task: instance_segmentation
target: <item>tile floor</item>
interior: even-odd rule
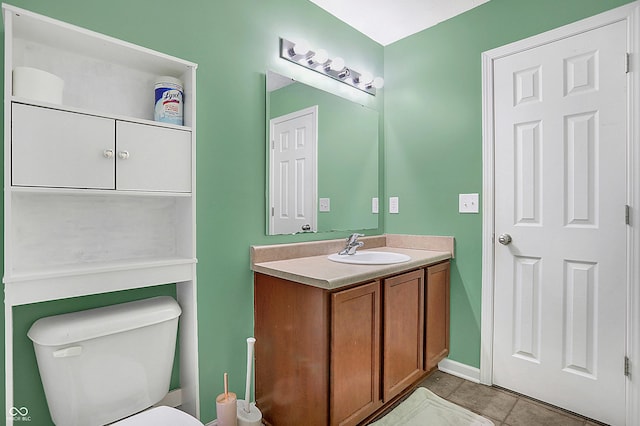
[[[496,426],[595,426],[600,424],[545,404],[505,390],[478,384],[438,371],[436,371],[422,382],[421,386],[426,387],[439,396],[492,420]]]

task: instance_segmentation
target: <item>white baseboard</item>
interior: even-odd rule
[[[438,369],[443,372],[477,383],[481,382],[480,381],[480,372],[479,368],[474,367],[455,361],[446,358],[438,363]]]

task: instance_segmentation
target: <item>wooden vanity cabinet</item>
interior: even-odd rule
[[[426,315],[426,322],[425,363],[425,370],[430,371],[436,368],[439,362],[449,354],[450,329],[450,262],[446,261],[426,268],[426,295],[425,299]]]
[[[344,289],[328,290],[255,272],[255,368],[256,404],[262,412],[265,424],[275,426],[335,426],[352,426],[360,424],[382,410],[424,377],[429,369],[424,362],[436,363],[448,352],[448,262],[441,264],[355,285]],[[435,306],[446,301],[446,306]]]

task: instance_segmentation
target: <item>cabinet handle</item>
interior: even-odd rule
[[[121,151],[118,153],[118,157],[123,160],[124,160],[128,159],[130,155],[128,151]]]
[[[103,152],[103,156],[108,159],[109,159],[113,158],[113,154],[114,154],[113,150],[109,149],[105,149]]]

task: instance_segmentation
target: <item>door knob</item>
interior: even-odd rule
[[[113,156],[113,150],[109,149],[105,149],[103,152],[103,156],[108,159],[111,159]]]
[[[121,151],[118,153],[118,157],[123,160],[124,160],[128,159],[130,155],[128,151]]]
[[[303,225],[301,229],[303,230],[301,231],[310,231],[311,229],[311,228],[310,224],[306,224],[304,225]]]
[[[508,234],[503,234],[499,236],[498,241],[500,243],[504,245],[507,245],[511,243],[512,241],[512,239],[510,235]]]

